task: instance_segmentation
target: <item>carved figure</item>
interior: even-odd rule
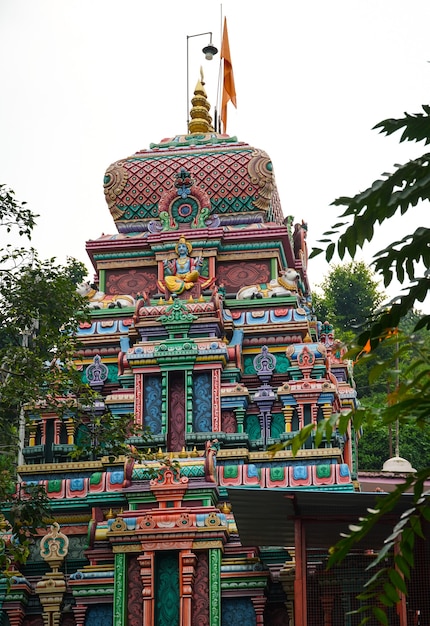
[[[185,291],[191,289],[198,280],[199,276],[199,270],[203,261],[202,257],[191,257],[192,245],[184,237],[180,237],[175,249],[177,255],[177,259],[167,260],[164,261],[164,278],[166,286],[171,293],[181,294]]]
[[[89,307],[92,309],[118,308],[134,306],[135,304],[135,299],[129,295],[108,295],[92,286],[89,282],[83,282],[77,286],[77,292],[82,296],[88,298],[89,302]]]
[[[308,252],[306,239],[307,237],[308,227],[307,223],[302,220],[302,223],[296,223],[294,227],[294,231],[293,238],[295,258],[301,260],[303,268],[307,269],[308,261]]]
[[[281,296],[287,296],[298,295],[298,291],[299,275],[297,271],[291,268],[287,268],[286,270],[283,270],[278,278],[272,280],[268,283],[257,284],[243,287],[239,290],[236,296],[236,299],[257,298]]]

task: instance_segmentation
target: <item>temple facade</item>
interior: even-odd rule
[[[104,180],[104,193],[117,233],[86,242],[86,248],[95,270],[95,284],[79,286],[90,302],[92,316],[78,328],[80,347],[75,360],[84,381],[100,394],[95,412],[109,410],[114,417],[129,415],[148,434],[129,442],[137,450],[147,452],[147,461],[105,457],[72,461],[69,455],[80,434],[73,418],[42,412],[32,416],[19,473],[23,481],[43,484],[51,501],[55,522],[35,545],[28,563],[16,574],[10,591],[0,587],[3,626],[194,626],[352,624],[356,622],[334,621],[340,596],[344,615],[356,590],[354,586],[328,594],[324,588],[307,610],[300,595],[297,542],[276,541],[271,545],[248,544],[241,536],[231,496],[236,487],[251,495],[251,511],[276,534],[283,522],[269,510],[252,510],[252,494],[268,492],[350,495],[356,490],[355,435],[334,433],[317,447],[312,433],[295,456],[287,444],[302,427],[338,416],[356,404],[350,364],[345,361],[329,324],[314,317],[308,274],[307,223],[282,213],[271,158],[262,150],[212,129],[204,85],[198,81],[193,100],[191,133],[164,140],[108,166]],[[322,558],[318,556],[310,574],[322,569]]]

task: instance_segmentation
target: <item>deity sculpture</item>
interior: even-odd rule
[[[184,237],[180,237],[175,249],[177,255],[177,259],[167,260],[164,261],[164,280],[169,292],[181,295],[184,291],[192,289],[195,284],[198,280],[200,274],[199,270],[202,265],[203,261],[202,257],[191,257],[192,245]]]

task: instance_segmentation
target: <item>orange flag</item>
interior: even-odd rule
[[[221,110],[221,120],[223,124],[223,132],[226,133],[227,125],[227,104],[230,100],[234,106],[237,107],[236,98],[236,94],[233,71],[232,67],[229,44],[226,17],[224,23],[221,51],[221,57],[224,61],[223,68],[223,86]]]

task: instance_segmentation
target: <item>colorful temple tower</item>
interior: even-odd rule
[[[96,286],[82,285],[91,303],[91,320],[79,328],[81,348],[75,359],[85,381],[100,393],[99,410],[109,409],[114,416],[132,414],[136,423],[149,430],[150,437],[130,441],[137,449],[151,451],[152,459],[145,462],[106,458],[71,461],[69,454],[79,434],[71,415],[66,419],[44,412],[32,421],[19,473],[24,482],[42,482],[51,500],[55,523],[3,599],[3,626],[190,626],[277,625],[294,623],[295,545],[249,546],[241,541],[229,496],[229,489],[354,492],[354,440],[336,433],[316,448],[312,434],[295,457],[288,447],[271,453],[272,444],[285,444],[304,426],[342,413],[356,403],[350,369],[334,343],[332,327],[315,320],[308,277],[307,224],[283,216],[272,163],[266,152],[213,130],[203,81],[199,79],[194,93],[189,135],[172,137],[114,163],[106,171],[103,190],[118,233],[87,242],[87,251],[95,268]]]

